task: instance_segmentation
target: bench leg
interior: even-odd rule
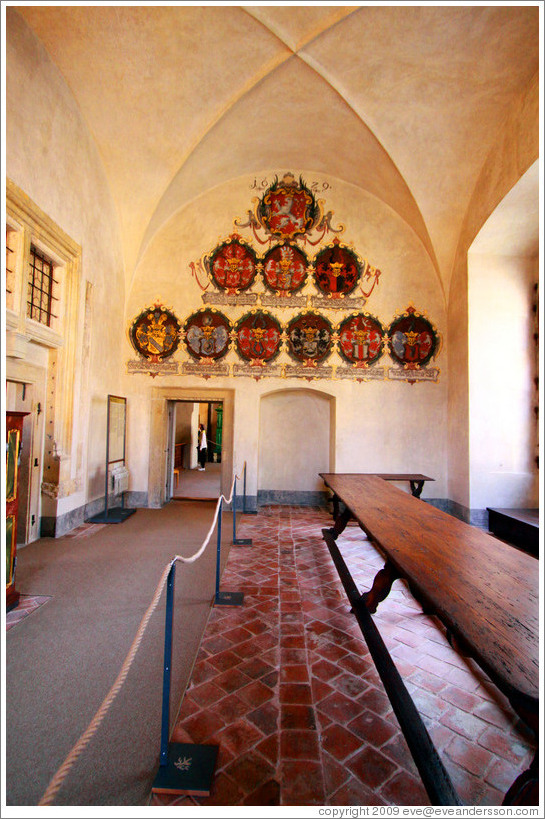
[[[395,567],[390,562],[386,562],[385,566],[378,572],[374,579],[372,587],[369,591],[362,594],[361,598],[370,613],[375,613],[379,604],[387,597],[390,592],[393,582],[401,576]]]

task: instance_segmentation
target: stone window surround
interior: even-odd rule
[[[17,234],[15,269],[16,286],[13,301],[13,308],[5,310],[7,369],[10,359],[26,360],[29,343],[37,344],[49,350],[48,379],[46,410],[47,433],[52,439],[51,456],[47,446],[43,458],[45,464],[48,459],[55,461],[53,486],[41,487],[49,496],[63,497],[74,492],[78,483],[72,463],[76,360],[78,332],[81,248],[14,183],[6,179],[6,222],[8,227]],[[59,290],[58,317],[49,327],[29,318],[26,310],[28,266],[31,244],[43,252],[54,262],[56,275],[60,282]]]

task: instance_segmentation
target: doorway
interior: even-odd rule
[[[40,538],[41,493],[40,489],[42,473],[43,443],[43,425],[40,418],[42,411],[41,403],[36,400],[38,391],[37,384],[6,379],[6,410],[29,413],[24,417],[18,470],[19,504],[17,526],[17,546],[20,547]]]
[[[172,426],[169,462],[172,466],[172,475],[170,497],[174,500],[215,500],[221,495],[221,472],[223,433],[223,401],[172,401]],[[204,430],[207,450],[202,458],[203,467],[201,467],[198,456],[199,432],[201,425]]]

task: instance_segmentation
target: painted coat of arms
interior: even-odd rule
[[[249,313],[242,317],[236,325],[235,332],[237,350],[240,356],[254,365],[261,365],[272,360],[279,354],[282,329],[277,319],[270,314],[263,311]]]
[[[137,353],[152,362],[157,362],[170,356],[176,351],[179,343],[180,323],[174,314],[160,305],[156,304],[143,310],[133,322],[129,331],[130,340]]]
[[[297,236],[304,235],[312,228],[317,218],[319,210],[314,196],[305,184],[301,177],[298,183],[291,173],[286,173],[280,182],[276,177],[274,182],[265,193],[259,203],[256,214],[260,223],[270,234],[286,239],[292,239]]]
[[[354,314],[344,319],[339,328],[339,352],[345,360],[357,367],[366,367],[375,363],[382,356],[384,331],[378,319],[365,314]]]
[[[183,333],[188,352],[194,358],[202,362],[216,360],[225,355],[229,350],[231,326],[229,320],[221,313],[212,309],[204,309],[190,316],[185,323]]]
[[[307,365],[314,366],[328,357],[332,348],[332,326],[324,316],[309,312],[295,317],[289,324],[287,329],[288,345],[288,352],[294,359]]]
[[[315,271],[314,276],[317,287],[324,293],[332,298],[341,298],[351,293],[357,285],[362,271],[362,265],[355,252],[343,245],[336,237],[332,243],[317,254],[314,260]]]
[[[235,233],[225,242],[216,247],[212,253],[208,262],[209,273],[216,286],[232,295],[246,289],[253,283],[256,273],[257,256],[252,247],[245,242]]]
[[[291,292],[299,290],[305,284],[308,262],[305,253],[297,247],[289,244],[280,244],[270,249],[265,255],[263,262],[263,273],[265,282],[268,288],[274,291],[279,295],[285,295],[289,296]]]
[[[406,310],[404,314],[392,322],[387,332],[390,354],[394,360],[408,369],[416,369],[427,364],[433,356],[437,354],[439,340],[436,332],[429,320],[420,314],[416,313],[415,308],[411,306]]]

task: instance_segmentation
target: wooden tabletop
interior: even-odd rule
[[[323,480],[349,509],[362,528],[403,576],[409,580],[416,594],[429,603],[447,627],[465,640],[474,656],[507,696],[521,694],[537,701],[539,696],[538,650],[539,632],[538,598],[539,590],[538,562],[532,557],[400,490],[375,475],[322,473]]]
[[[341,473],[341,474],[350,476],[357,475],[374,475],[388,481],[403,481],[407,480],[414,481],[434,481],[435,479],[419,473],[378,473],[375,472],[371,473]],[[328,477],[333,476],[337,473],[319,473],[324,480]]]

